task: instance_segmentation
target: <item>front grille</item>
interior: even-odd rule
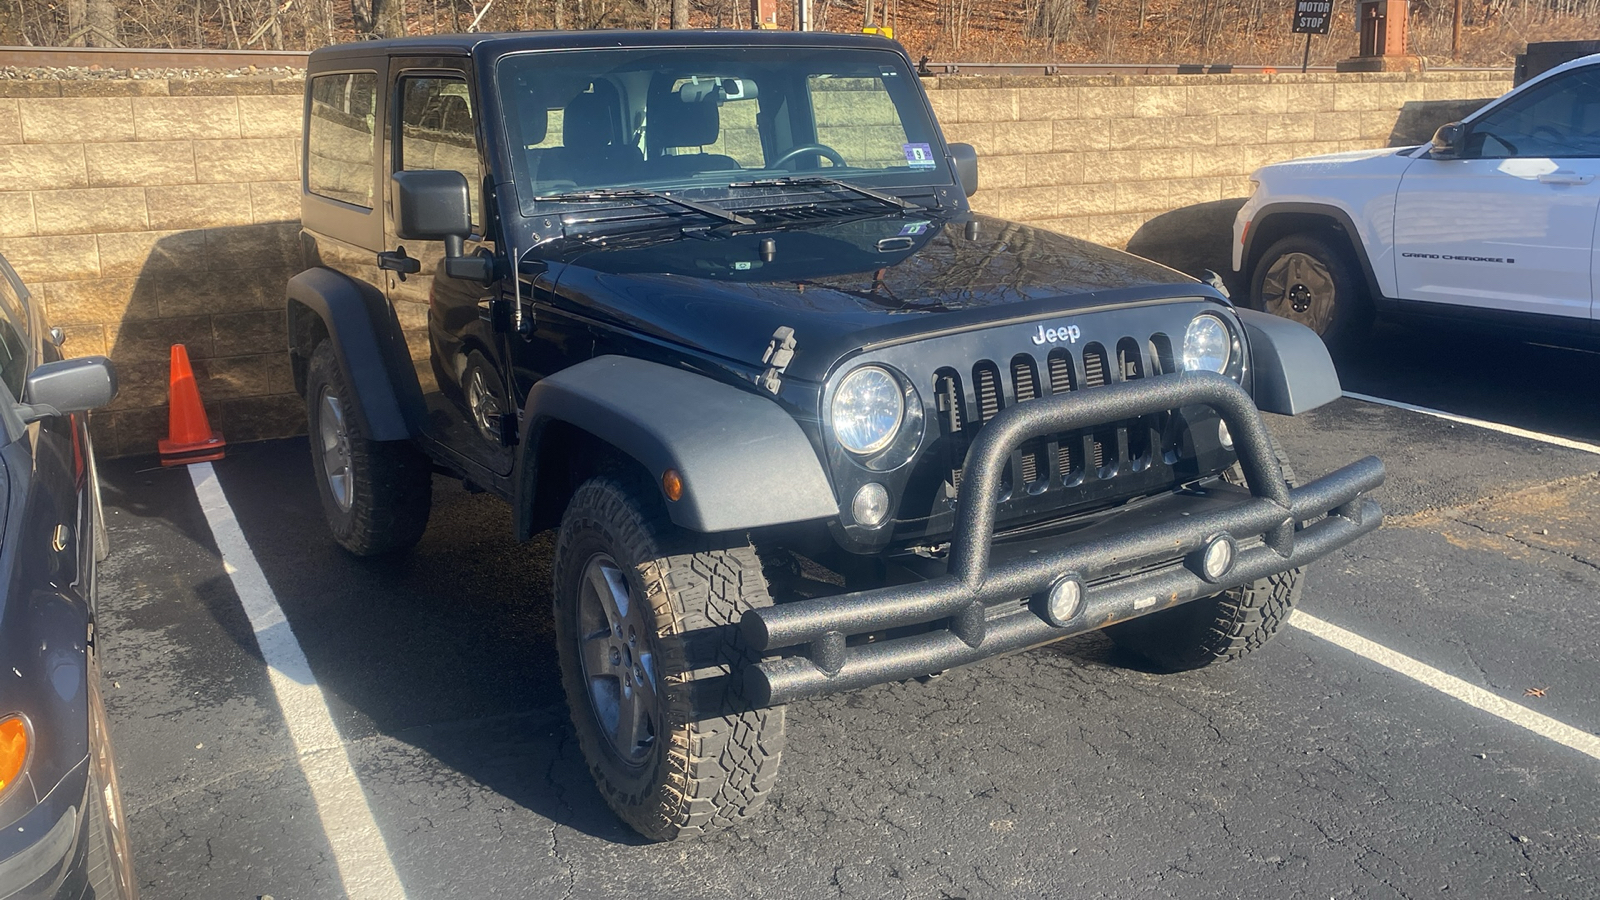
[[[939,368],[934,379],[935,403],[947,453],[945,496],[953,500],[960,492],[966,448],[977,431],[1009,404],[1173,372],[1170,339],[1160,333],[1144,338],[1125,337],[1110,345],[1090,341],[1079,349],[1056,346],[1041,356],[1023,352],[1006,361],[979,360],[969,366]],[[1128,474],[1171,463],[1170,413],[1102,425],[1086,432],[1065,433],[1030,439],[1015,453],[1006,474],[1003,491],[1020,484],[1030,495],[1094,484],[1096,496],[1106,495],[1107,483]]]

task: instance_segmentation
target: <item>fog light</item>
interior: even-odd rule
[[[1046,615],[1052,625],[1062,627],[1079,614],[1084,604],[1084,587],[1082,579],[1072,573],[1061,578],[1050,590],[1046,605]]]
[[[1211,538],[1204,550],[1202,561],[1202,575],[1208,581],[1217,582],[1223,579],[1232,568],[1236,557],[1236,546],[1232,536],[1224,533]]]
[[[1231,434],[1225,421],[1219,420],[1218,429],[1218,437],[1221,444],[1225,449],[1232,450],[1234,445]]]
[[[878,527],[886,519],[889,509],[888,494],[883,485],[876,483],[868,483],[860,488],[855,495],[851,509],[853,518],[858,524],[870,528]]]

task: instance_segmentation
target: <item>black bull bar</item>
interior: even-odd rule
[[[746,642],[768,658],[746,670],[746,700],[760,707],[919,676],[1105,627],[1304,565],[1379,527],[1383,516],[1377,502],[1361,495],[1383,484],[1384,468],[1376,457],[1367,457],[1301,487],[1287,487],[1264,425],[1250,396],[1234,380],[1215,373],[1185,373],[1121,383],[1012,405],[987,422],[969,447],[946,574],[923,582],[787,603],[745,613],[741,625]],[[1096,531],[991,567],[990,558],[1002,478],[1013,452],[1032,437],[1082,429],[1186,406],[1210,406],[1228,426],[1251,497],[1230,505],[1171,518],[1146,527],[1107,534]],[[1041,613],[1044,594],[1069,572],[1085,584],[1081,612],[1059,627]],[[1198,558],[1204,545],[1223,532],[1240,543],[1235,563],[1223,578],[1211,582],[1201,576]],[[847,637],[918,625],[944,626],[903,637],[850,645]],[[985,603],[1031,598],[1035,601],[1021,613],[990,617]]]

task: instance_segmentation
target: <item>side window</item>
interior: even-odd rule
[[[377,84],[375,75],[370,73],[318,75],[311,80],[306,169],[307,188],[311,193],[370,209],[373,204],[374,170],[374,106]]]
[[[404,170],[446,169],[461,172],[468,182],[472,219],[475,225],[481,224],[480,207],[481,180],[472,106],[467,83],[463,79],[445,76],[404,77],[400,83],[399,145],[400,151],[399,167]]]
[[[1590,66],[1557,76],[1490,112],[1472,124],[1465,150],[1467,156],[1477,158],[1563,158],[1600,157],[1600,66]]]
[[[877,77],[840,77],[814,74],[807,78],[818,142],[839,152],[852,166],[875,168],[908,167],[907,138],[894,102],[882,79]]]

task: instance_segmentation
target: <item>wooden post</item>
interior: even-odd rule
[[[1453,60],[1460,60],[1461,31],[1463,22],[1463,0],[1454,0],[1454,11],[1451,48]]]

